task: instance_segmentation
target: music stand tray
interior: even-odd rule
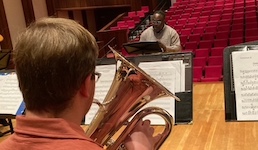
[[[146,54],[157,53],[162,52],[162,51],[161,47],[160,47],[158,42],[133,42],[131,43],[127,43],[123,44],[124,49],[125,49],[128,54]]]

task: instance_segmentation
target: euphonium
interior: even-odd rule
[[[137,113],[144,105],[153,100],[162,97],[174,97],[177,101],[181,100],[177,97],[158,82],[145,73],[145,72],[138,67],[128,61],[116,51],[110,47],[114,54],[115,58],[117,62],[116,71],[113,81],[109,90],[102,104],[98,103],[101,106],[95,116],[88,128],[85,135],[87,135],[98,143],[105,147],[112,150],[117,149],[133,129],[137,122],[144,117],[149,114],[156,114],[162,117],[165,121],[165,128],[163,132],[160,140],[156,143],[154,148],[158,149],[169,135],[172,129],[173,119],[171,115],[166,111],[160,108],[156,107],[152,107],[146,108]],[[110,144],[111,138],[125,123],[128,123],[126,127],[117,139]],[[130,122],[128,121],[133,115],[134,117]]]

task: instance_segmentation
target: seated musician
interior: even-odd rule
[[[84,130],[80,127],[81,121],[89,110],[93,101],[95,87],[95,83],[99,77],[95,70],[96,60],[98,56],[98,49],[97,44],[93,36],[83,27],[74,21],[68,19],[56,18],[45,18],[34,23],[27,28],[19,37],[14,49],[14,57],[15,67],[19,82],[19,86],[24,98],[27,113],[23,116],[16,116],[16,123],[15,132],[7,139],[0,143],[0,150],[34,150],[38,149],[69,150],[73,149],[76,150],[98,150],[103,148],[93,140],[86,136]],[[153,149],[155,142],[160,139],[161,135],[153,136],[154,129],[150,125],[150,121],[146,120],[138,123],[131,134],[127,138],[124,142],[125,147],[129,150],[135,149],[146,150]]]
[[[143,31],[140,37],[140,41],[158,41],[160,45],[160,46],[163,50],[163,52],[180,52],[182,49],[180,42],[180,39],[178,33],[174,29],[169,26],[165,24],[165,13],[162,11],[158,11],[154,12],[152,20],[152,26],[148,27],[147,29]]]

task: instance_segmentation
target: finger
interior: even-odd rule
[[[148,127],[146,126],[150,126],[150,122],[151,124],[150,120],[144,120],[142,124],[142,125]]]
[[[156,143],[161,139],[162,135],[160,134],[159,134],[155,136],[154,139],[155,143]]]
[[[151,127],[149,128],[149,132],[152,136],[153,135],[155,130],[153,129],[155,128]]]

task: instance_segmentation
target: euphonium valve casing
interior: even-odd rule
[[[158,82],[145,73],[144,71],[127,60],[117,52],[111,48],[114,54],[115,58],[117,62],[116,71],[113,81],[109,90],[101,106],[93,119],[86,132],[86,136],[87,135],[98,143],[104,146],[109,144],[107,144],[110,139],[133,115],[137,116],[128,124],[132,124],[122,133],[127,134],[133,129],[133,125],[140,119],[145,116],[149,114],[157,114],[163,117],[166,123],[166,131],[164,131],[166,135],[163,137],[161,142],[156,144],[155,149],[161,146],[163,142],[169,134],[172,128],[172,116],[164,110],[160,108],[155,107],[146,109],[142,111],[139,116],[135,115],[143,106],[153,100],[162,97],[174,97],[177,101],[179,98],[177,97]],[[126,135],[120,135],[115,144],[108,147],[107,149],[117,149],[120,143],[125,139]]]

